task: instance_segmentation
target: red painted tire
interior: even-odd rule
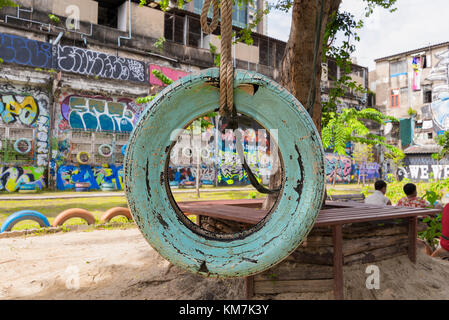
[[[101,222],[108,222],[113,218],[120,215],[125,216],[128,220],[132,221],[133,219],[130,211],[128,208],[120,207],[116,207],[110,209],[103,214],[101,218]]]
[[[88,211],[83,209],[77,208],[73,208],[64,211],[59,214],[54,220],[52,224],[53,228],[54,227],[62,225],[68,220],[72,218],[80,218],[86,221],[89,225],[94,224],[95,224],[95,217]]]

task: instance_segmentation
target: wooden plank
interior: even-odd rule
[[[277,281],[292,280],[312,280],[329,279],[333,279],[333,270],[332,266],[308,264],[291,262],[287,261],[284,261],[279,264],[265,271],[254,276],[255,281],[264,281],[273,280]]]
[[[254,281],[254,292],[257,296],[257,294],[269,294],[292,293],[300,293],[319,292],[332,291],[333,279],[325,279],[323,280],[295,280],[275,281],[271,280],[265,281]]]
[[[333,250],[334,248],[333,257],[333,263],[334,285],[334,296],[336,300],[344,300],[343,284],[344,280],[343,279],[343,255],[342,240],[343,242],[342,235],[342,225],[334,225],[333,228]]]
[[[411,263],[416,263],[417,240],[417,217],[410,217],[409,220],[409,232],[408,236],[409,240],[408,245],[408,253],[409,259],[413,262]]]
[[[244,278],[245,284],[245,298],[246,300],[250,300],[254,295],[255,294],[254,287],[254,283],[255,279],[254,276],[249,276]]]
[[[344,257],[344,265],[350,265],[363,263],[371,263],[383,260],[402,255],[407,255],[408,244],[406,240],[405,243],[393,245],[393,246],[366,251]]]

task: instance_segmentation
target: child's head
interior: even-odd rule
[[[407,196],[412,197],[417,195],[417,189],[415,184],[411,183],[407,183],[403,188],[404,192]]]

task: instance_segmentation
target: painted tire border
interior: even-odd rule
[[[101,217],[101,222],[108,222],[112,219],[117,216],[124,216],[130,221],[134,220],[133,219],[131,212],[129,209],[130,208],[119,207],[115,207],[106,211]]]
[[[125,176],[125,189],[128,205],[142,233],[152,247],[167,260],[189,271],[212,277],[241,277],[261,272],[280,262],[298,247],[314,225],[324,197],[325,174],[324,169],[324,153],[320,138],[311,118],[298,100],[280,85],[260,74],[242,70],[235,70],[234,100],[238,110],[256,120],[267,129],[278,129],[278,142],[284,163],[284,186],[276,208],[259,223],[245,234],[233,239],[216,239],[213,234],[201,229],[173,209],[167,192],[168,182],[163,181],[167,151],[171,147],[170,135],[172,130],[183,127],[190,121],[217,108],[219,94],[217,86],[219,72],[217,68],[210,68],[184,77],[162,90],[154,100],[148,104],[131,134],[124,162]],[[255,92],[253,96],[238,88],[239,84],[252,84]],[[152,136],[152,144],[147,143],[147,136]]]
[[[31,220],[35,221],[39,223],[40,227],[50,227],[50,224],[47,218],[42,214],[36,211],[32,210],[23,210],[14,213],[7,218],[3,223],[0,228],[0,233],[7,231],[9,231],[18,223],[25,220]]]
[[[101,156],[106,157],[111,157],[113,154],[113,149],[112,145],[108,144],[103,144],[98,147],[98,152]],[[101,150],[105,147],[109,148],[110,152],[109,154],[104,154],[103,150]]]
[[[72,218],[80,218],[84,220],[89,224],[87,225],[95,224],[96,220],[92,213],[84,209],[78,208],[72,208],[64,211],[59,214],[58,215],[53,221],[52,226],[54,227],[62,225],[68,220]]]
[[[32,148],[32,143],[30,139],[24,138],[19,138],[19,139],[15,141],[14,146],[14,150],[20,154],[24,155],[30,152]],[[18,146],[20,142],[26,142],[28,145],[28,149],[27,147],[26,151],[21,151]]]
[[[91,157],[90,153],[85,151],[82,151],[77,154],[76,159],[78,162],[78,163],[83,165],[88,164],[91,158]],[[88,159],[86,161],[82,161],[81,158],[81,157],[83,154],[87,155]]]

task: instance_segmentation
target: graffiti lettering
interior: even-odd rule
[[[71,165],[62,165],[57,171],[57,178],[56,176],[57,188],[61,190],[75,189],[75,183],[82,182],[86,182],[90,183],[89,189],[99,189],[103,183],[113,183],[118,190],[123,190],[123,179],[124,177],[123,166],[110,165],[101,167],[91,167],[87,165],[81,165],[78,167]]]
[[[65,71],[77,73],[85,75],[90,75],[119,80],[125,80],[139,82],[145,82],[146,80],[145,64],[142,62],[126,58],[114,56],[103,53],[75,47],[58,45],[57,47],[54,47],[54,58],[55,68]]]
[[[39,114],[39,109],[36,102],[33,97],[29,96],[23,97],[15,97],[11,95],[2,95],[2,101],[0,101],[0,112],[1,118],[4,123],[14,123],[18,118],[22,124],[29,125],[33,124],[37,118]],[[22,99],[21,103],[15,99]]]
[[[81,96],[77,95],[70,95],[62,99],[61,106],[62,121],[59,126],[60,131],[64,131],[70,128],[79,129],[101,131],[131,132],[137,119],[136,112],[142,107],[136,104],[130,99],[122,99],[114,100],[110,98]]]
[[[9,63],[14,63],[36,67],[48,68],[52,68],[52,57],[51,44],[8,34],[0,34],[0,58]]]
[[[45,168],[41,167],[0,167],[0,191],[7,190],[5,191],[12,192],[17,191],[20,187],[21,184],[34,184],[37,189],[41,189],[45,187],[45,181],[44,174]]]
[[[0,86],[0,124],[11,125],[15,127],[25,126],[34,128],[35,142],[34,156],[37,166],[46,166],[48,163],[49,150],[48,143],[48,134],[50,126],[50,120],[48,108],[49,104],[49,98],[47,93],[38,88],[30,87],[15,86],[6,84]]]

